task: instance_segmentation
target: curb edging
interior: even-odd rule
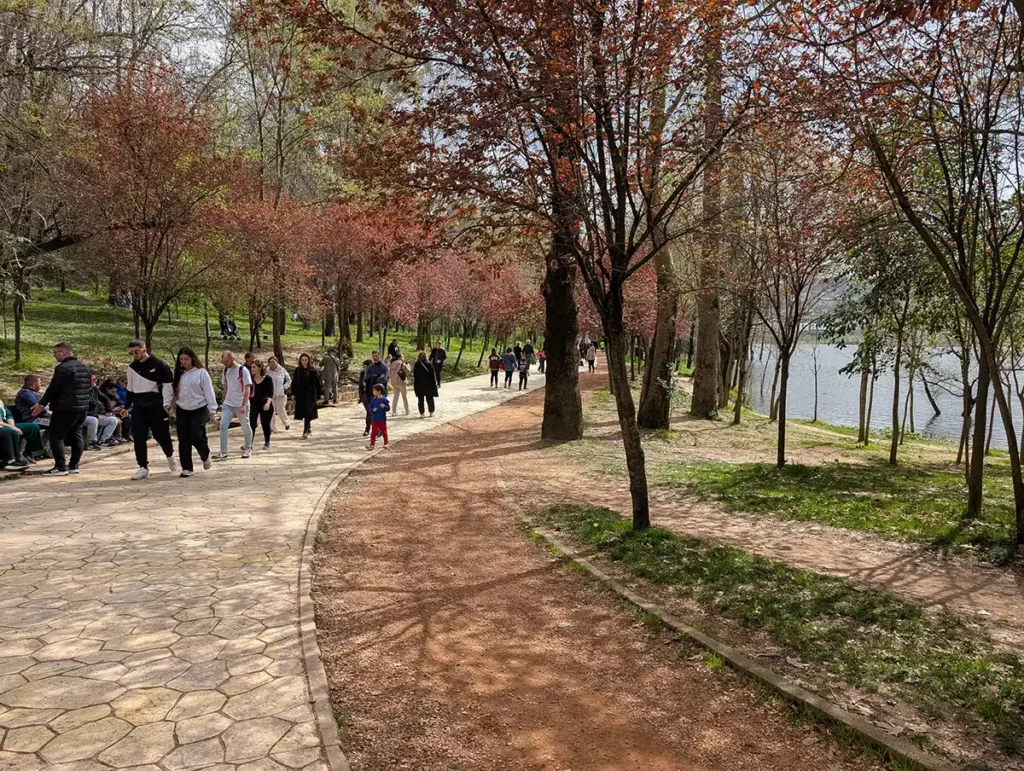
[[[905,740],[890,735],[858,716],[778,675],[737,650],[703,633],[632,590],[599,568],[574,548],[562,542],[550,532],[540,528],[529,526],[530,531],[538,536],[550,547],[555,549],[606,587],[632,604],[657,617],[663,625],[702,647],[719,655],[733,668],[767,685],[787,700],[810,709],[832,721],[843,725],[852,731],[862,740],[886,752],[895,759],[909,761],[925,771],[957,771],[958,766],[923,750]]]
[[[309,691],[309,701],[314,714],[330,771],[351,771],[351,767],[341,747],[341,741],[330,696],[330,689],[318,642],[315,621],[315,606],[312,596],[312,569],[316,537],[321,517],[335,490],[353,471],[377,454],[380,450],[367,454],[342,469],[327,486],[316,503],[307,523],[298,570],[298,622],[306,680]],[[430,428],[412,435],[392,438],[393,443],[425,434],[437,427],[478,414],[474,412],[463,416],[435,419]],[[483,412],[504,405],[521,397],[544,390],[544,385],[534,389],[521,391],[478,412]]]

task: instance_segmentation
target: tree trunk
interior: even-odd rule
[[[469,338],[471,329],[467,323],[463,320],[462,328],[463,332],[459,351],[453,369],[458,370],[462,355],[465,349],[468,338]],[[471,330],[475,333],[475,328]]]
[[[971,443],[968,482],[968,503],[965,515],[968,520],[980,517],[983,501],[984,447],[986,432],[986,424],[989,394],[991,383],[991,373],[986,356],[980,356],[978,361],[977,394],[974,404],[974,416],[973,437]]]
[[[148,351],[153,351],[153,335],[155,327],[155,322],[150,322],[144,319],[145,331],[145,343]]]
[[[209,370],[209,359],[211,344],[211,333],[209,309],[209,305],[208,300],[204,299],[204,325],[205,337],[204,360],[204,367]]]
[[[890,447],[889,464],[896,467],[898,460],[898,450],[900,434],[900,369],[902,354],[902,336],[899,332],[893,366],[894,384],[894,390],[892,408],[892,435]]]
[[[1002,379],[997,376],[993,381],[993,387],[995,398],[999,407],[1007,443],[1007,451],[1010,461],[1014,495],[1015,511],[1015,540],[1018,553],[1024,543],[1024,476],[1022,472],[1020,450],[1014,429],[1012,412],[1003,385]],[[995,358],[994,351],[982,346],[983,357],[988,361],[989,367],[998,372],[998,363]]]
[[[791,346],[787,344],[780,348],[780,382],[777,417],[778,421],[777,446],[777,459],[776,464],[779,469],[784,468],[786,460],[787,399],[789,370],[791,354],[790,352]]]
[[[323,338],[334,338],[336,334],[335,327],[336,320],[334,312],[326,313],[323,322]]]
[[[727,406],[730,394],[732,375],[731,366],[733,359],[733,347],[728,338],[722,334],[719,341],[720,361],[720,375],[721,381],[719,385],[717,408],[722,409]]]
[[[869,393],[868,406],[865,424],[865,430],[864,445],[867,446],[870,442],[871,421],[873,408],[873,399],[877,377],[872,373]]]
[[[361,344],[364,340],[363,313],[361,309],[356,312],[356,342]]]
[[[988,422],[988,426],[984,453],[986,457],[990,456],[991,448],[991,444],[993,432],[996,403],[996,399],[993,399],[990,406]]]
[[[719,292],[719,258],[722,223],[721,155],[716,151],[705,166],[702,205],[702,213],[706,228],[699,268],[697,308],[699,328],[690,415],[699,418],[713,418],[717,411],[720,376],[719,336],[721,326]],[[723,116],[722,20],[720,10],[710,21],[705,88],[704,143],[709,147],[717,142],[722,130]]]
[[[739,370],[736,399],[734,407],[733,425],[740,425],[742,417],[742,410],[749,377],[749,370],[752,363],[750,340],[753,326],[753,307],[749,306],[744,322],[742,335],[743,337],[739,362]]]
[[[867,367],[862,367],[861,374],[861,379],[859,395],[859,420],[857,444],[867,444],[867,430],[866,426],[867,404],[867,398],[870,375],[869,371]]]
[[[692,369],[694,352],[695,352],[694,339],[696,324],[696,318],[692,318],[690,326],[687,343],[685,365],[688,370]]]
[[[770,404],[769,421],[775,421],[778,416],[778,406],[777,393],[779,382],[780,373],[781,349],[777,354],[774,370],[772,386],[770,394]]]
[[[574,441],[582,438],[584,429],[582,403],[579,387],[578,314],[574,291],[576,267],[572,253],[572,213],[568,201],[562,201],[556,196],[553,203],[560,225],[554,233],[546,261],[545,277],[542,287],[545,309],[545,350],[547,357],[544,407],[541,433],[542,439],[557,441]]]
[[[937,404],[930,390],[929,385],[925,376],[921,377],[922,382],[926,396],[933,410],[935,416],[941,415],[941,410]]]
[[[285,360],[284,356],[282,338],[284,324],[283,319],[284,309],[280,305],[280,299],[275,297],[275,305],[273,311],[272,332],[274,353],[279,362],[283,362]]]
[[[489,324],[485,326],[485,336],[483,345],[481,351],[477,366],[478,368],[482,366],[482,361],[486,354],[487,348],[490,341],[491,326]]]
[[[22,364],[22,321],[24,314],[23,308],[24,304],[24,299],[22,295],[16,291],[13,304],[14,322],[14,364]]]
[[[622,326],[621,317],[622,308],[620,303],[617,308],[606,309],[602,319],[607,343],[607,363],[611,382],[613,383],[617,410],[629,477],[632,508],[632,522],[634,530],[647,529],[650,525],[649,504],[644,452],[637,422],[634,402],[628,380],[626,365],[626,348],[628,338]]]
[[[416,344],[417,350],[426,350],[429,346],[430,324],[429,319],[421,318],[417,318],[417,333]]]
[[[813,413],[812,422],[817,423],[818,421],[819,389],[818,388],[819,373],[817,367],[815,367],[813,372],[814,384],[814,392]]]

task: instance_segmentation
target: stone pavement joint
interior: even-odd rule
[[[301,441],[297,431],[275,433],[272,451],[221,463],[186,480],[160,469],[146,482],[131,482],[131,456],[105,454],[84,467],[80,476],[54,479],[31,477],[4,482],[0,501],[0,771],[30,771],[65,764],[76,769],[143,768],[166,771],[206,768],[338,771],[345,764],[335,740],[325,747],[319,726],[333,726],[312,621],[308,572],[316,521],[331,490],[348,471],[368,456],[359,404],[322,410],[311,440]],[[521,394],[488,388],[486,376],[443,384],[435,420],[392,415],[388,431],[394,441],[488,408]]]

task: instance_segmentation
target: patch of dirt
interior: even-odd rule
[[[373,458],[340,487],[322,522],[314,573],[318,634],[347,753],[354,769],[623,769],[836,770],[878,768],[873,762],[824,738],[820,729],[798,726],[772,703],[757,704],[750,687],[729,675],[715,674],[682,648],[647,630],[610,595],[561,566],[525,536],[518,523],[519,514],[562,494],[559,473],[572,482],[572,473],[552,467],[551,456],[536,438],[543,395],[538,393],[402,442]],[[588,497],[594,492],[591,473],[579,472],[579,491]],[[507,483],[503,493],[496,484],[499,473]]]

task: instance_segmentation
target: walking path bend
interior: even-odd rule
[[[363,412],[357,404],[322,410],[311,441],[300,441],[300,430],[276,433],[271,451],[240,460],[238,432],[232,432],[233,458],[185,481],[155,462],[153,476],[146,482],[128,481],[135,467],[130,452],[91,458],[80,476],[54,479],[26,478],[0,483],[0,771],[33,771],[40,768],[81,771],[120,768],[172,771],[212,767],[219,771],[324,771],[328,768],[310,697],[299,627],[299,584],[304,540],[314,507],[338,475],[368,454],[362,436]],[[443,384],[435,420],[399,415],[388,421],[393,440],[487,409],[518,394],[488,389],[486,376]],[[543,376],[534,376],[533,388],[543,386]]]

